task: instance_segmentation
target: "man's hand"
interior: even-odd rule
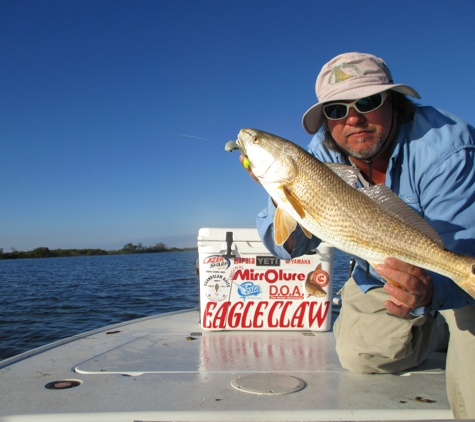
[[[387,258],[384,263],[376,266],[376,271],[381,275],[390,279],[399,285],[399,287],[389,283],[384,284],[384,288],[391,296],[389,300],[385,302],[385,307],[393,314],[400,317],[405,317],[415,308],[427,306],[432,302],[433,290],[433,285],[430,276],[422,269],[394,258]]]
[[[255,181],[260,184],[260,182],[257,177],[256,177],[252,171],[251,166],[250,168],[249,164],[245,165],[245,160],[248,160],[243,156],[241,155],[239,158],[241,163],[243,166],[251,176],[254,180]]]

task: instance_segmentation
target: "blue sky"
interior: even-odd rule
[[[396,82],[412,85],[422,96],[420,103],[445,109],[474,124],[475,72],[475,1],[363,1],[221,1],[25,0],[0,0],[0,249],[30,250],[37,247],[118,249],[128,242],[152,245],[159,241],[171,246],[195,246],[199,227],[254,227],[256,214],[266,205],[266,192],[249,178],[240,165],[238,153],[228,154],[223,147],[244,127],[252,127],[274,133],[306,147],[312,138],[301,128],[301,115],[316,102],[314,87],[317,74],[324,63],[342,52],[356,51],[372,53],[386,60]]]

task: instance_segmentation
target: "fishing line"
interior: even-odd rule
[[[198,139],[210,142],[218,142],[208,138],[180,133],[162,129],[123,110],[99,97],[81,86],[77,83],[56,70],[47,64],[39,60],[30,54],[12,44],[1,37],[0,36],[0,41],[12,49],[15,50],[36,64],[42,66],[55,75],[61,78],[63,81],[94,100],[99,104],[114,111],[130,120],[134,120],[139,123],[155,130],[177,136]]]
[[[192,138],[199,139],[211,142],[215,142],[217,141],[206,138],[192,135],[183,134],[169,131],[162,129],[158,129],[157,127],[157,130],[160,130],[169,133],[173,135],[179,136]]]

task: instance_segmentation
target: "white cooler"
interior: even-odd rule
[[[262,243],[256,229],[226,228],[201,228],[198,237],[201,327],[205,330],[299,330],[328,331],[331,326],[331,304],[334,248],[325,243],[320,244],[317,251],[291,260],[281,260],[272,256]]]

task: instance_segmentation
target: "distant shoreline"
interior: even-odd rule
[[[198,250],[197,247],[184,248],[168,247],[162,243],[158,243],[153,246],[143,246],[140,242],[137,246],[129,242],[122,249],[116,250],[106,250],[97,248],[77,249],[55,249],[53,250],[46,247],[42,247],[36,248],[30,251],[22,251],[12,250],[12,252],[5,252],[0,248],[0,260],[13,259],[40,258],[65,257],[82,256],[112,255],[123,254],[157,253],[168,252],[181,252]]]

